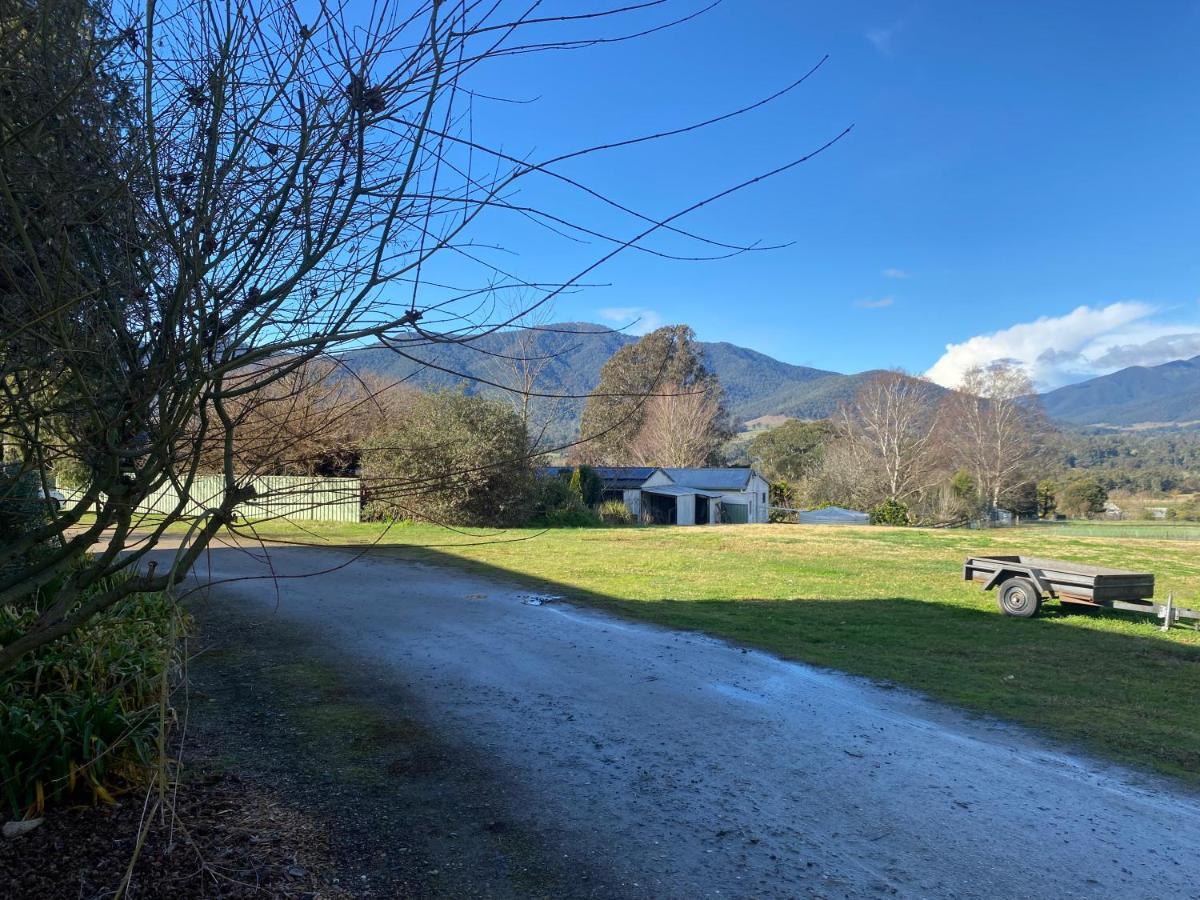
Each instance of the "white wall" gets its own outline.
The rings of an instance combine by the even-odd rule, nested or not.
[[[675,498],[676,502],[677,518],[676,524],[681,525],[691,525],[695,524],[695,495],[682,495]]]
[[[760,523],[769,523],[769,483],[763,478],[755,474],[750,481],[748,487],[755,497],[755,502],[752,508],[751,522]]]
[[[626,507],[636,519],[640,517],[640,509],[641,493],[640,489],[628,489],[623,491],[623,501]]]
[[[658,468],[643,482],[643,486],[662,485],[669,485],[674,484],[668,476]]]

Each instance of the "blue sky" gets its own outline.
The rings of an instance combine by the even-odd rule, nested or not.
[[[557,319],[620,319],[639,309],[644,325],[686,321],[705,340],[729,340],[795,363],[845,371],[897,366],[951,383],[968,364],[1009,356],[1027,364],[1043,388],[1126,366],[1200,354],[1200,6],[1163,0],[1144,5],[1086,2],[776,2],[727,0],[697,21],[629,44],[495,63],[475,78],[478,89],[536,103],[478,105],[475,128],[513,153],[538,156],[689,123],[770,94],[829,54],[828,63],[802,87],[769,107],[701,132],[570,163],[565,171],[647,213],[661,215],[810,151],[852,124],[852,133],[817,159],[682,220],[681,225],[730,242],[795,242],[791,247],[714,262],[680,262],[627,252],[588,279],[603,284],[559,301]],[[505,241],[525,278],[566,278],[603,246],[574,244],[491,218],[475,236]],[[628,236],[634,223],[544,183],[529,183],[520,198]],[[694,255],[705,248],[677,240],[658,240],[653,246]]]

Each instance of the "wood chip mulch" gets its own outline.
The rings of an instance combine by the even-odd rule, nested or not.
[[[175,816],[153,817],[126,896],[130,898],[301,898],[336,900],[349,896],[330,877],[330,840],[323,824],[279,802],[262,789],[227,774],[180,786],[168,798]],[[85,900],[115,897],[135,848],[143,815],[145,796],[127,795],[111,806],[60,808],[48,812],[42,825],[26,835],[0,840],[0,895],[9,900],[78,898]]]

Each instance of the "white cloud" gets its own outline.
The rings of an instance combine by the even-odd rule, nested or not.
[[[602,308],[597,312],[603,320],[613,323],[615,327],[622,329],[633,335],[643,335],[660,328],[664,324],[662,316],[655,310],[643,307]]]
[[[878,309],[892,306],[894,302],[894,297],[890,296],[886,296],[878,299],[862,299],[854,301],[854,306],[861,309]]]
[[[1044,390],[1132,365],[1156,365],[1175,359],[1200,354],[1200,324],[1158,323],[1151,318],[1157,311],[1152,305],[1129,300],[1100,307],[1081,306],[1063,316],[1046,316],[988,334],[978,335],[960,343],[946,345],[946,351],[926,373],[931,380],[948,387],[957,385],[968,368],[1001,360],[1012,360],[1024,366],[1039,388]]]
[[[911,273],[898,268],[887,268],[882,271],[882,275],[887,278],[896,279],[906,279],[911,278]]]

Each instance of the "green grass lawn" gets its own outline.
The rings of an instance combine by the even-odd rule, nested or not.
[[[1116,614],[1065,614],[1051,603],[1037,620],[1015,620],[999,614],[993,596],[960,579],[963,557],[976,553],[1028,553],[1156,573],[1158,598],[1172,591],[1180,605],[1200,607],[1200,555],[1189,541],[1084,536],[1068,530],[1009,529],[988,532],[774,525],[684,528],[562,529],[549,531],[457,532],[430,526],[396,526],[383,536],[379,525],[305,526],[305,531],[281,524],[259,526],[264,537],[338,546],[380,541],[388,554],[502,574],[635,619],[705,632],[811,663],[901,684],[957,705],[1025,724],[1102,754],[1200,782],[1200,632],[1181,626],[1163,634],[1152,617]]]
[[[1083,521],[1049,522],[1023,526],[1036,531],[1068,534],[1080,536],[1135,538],[1157,540],[1187,540],[1200,541],[1200,524],[1165,520],[1114,520],[1110,521]]]

